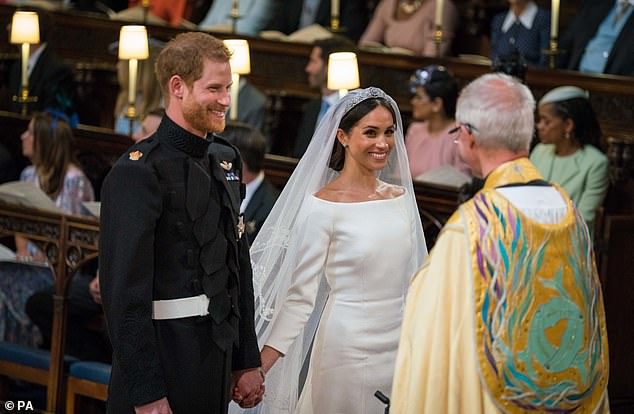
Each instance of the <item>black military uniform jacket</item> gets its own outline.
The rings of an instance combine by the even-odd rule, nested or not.
[[[236,149],[220,138],[211,136],[206,140],[188,133],[165,116],[157,132],[151,137],[132,146],[115,165],[104,182],[102,193],[100,253],[100,277],[104,309],[114,352],[111,389],[126,390],[121,397],[111,393],[110,398],[127,398],[130,406],[141,405],[175,393],[166,377],[170,371],[181,367],[168,367],[176,357],[170,343],[178,338],[161,339],[162,326],[170,321],[152,321],[152,300],[176,299],[205,294],[210,298],[209,315],[202,317],[197,316],[194,328],[207,329],[209,338],[218,348],[232,356],[231,367],[217,367],[218,372],[258,367],[260,360],[254,327],[253,284],[247,243],[239,228],[239,208],[243,193],[240,175],[240,159]],[[176,355],[180,358],[198,358],[196,350],[192,348],[192,355]],[[209,349],[211,345],[202,344],[200,349]],[[204,336],[192,333],[196,338]]]

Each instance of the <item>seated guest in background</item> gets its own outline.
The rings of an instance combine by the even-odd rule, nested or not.
[[[29,51],[28,74],[28,81],[29,95],[38,98],[36,102],[28,103],[29,112],[41,111],[50,108],[64,112],[69,116],[74,116],[76,109],[77,90],[72,69],[63,62],[48,42],[54,26],[51,15],[46,11],[39,9],[31,9],[38,13],[40,29],[40,43],[31,45]],[[21,87],[21,63],[18,59],[12,66],[9,77],[9,98],[20,95]],[[22,103],[12,101],[9,105],[10,110],[14,112],[21,112]],[[73,119],[73,123],[77,124],[77,119]]]
[[[187,6],[188,0],[151,0],[149,3],[149,12],[153,15],[163,20],[173,27],[178,27],[182,24],[184,20],[188,19],[188,15],[190,11]],[[139,0],[129,0],[129,7],[132,8],[136,6],[140,6],[142,2]]]
[[[22,173],[20,179],[38,187],[52,199],[59,208],[68,214],[81,214],[83,201],[94,201],[93,188],[72,154],[71,143],[73,136],[68,120],[63,114],[37,113],[32,117],[27,130],[21,135],[23,156],[31,159],[33,165],[26,168]],[[40,339],[40,335],[25,313],[25,304],[29,296],[35,292],[53,284],[52,272],[45,266],[27,265],[3,262],[0,267],[0,340],[32,345],[36,345]],[[32,243],[23,237],[15,236],[16,259],[25,263],[38,262],[45,265],[46,259],[43,253]]]
[[[435,19],[436,0],[381,0],[377,7],[369,24],[359,42],[360,46],[373,42],[380,43],[388,47],[398,47],[408,49],[418,55],[431,56],[436,56],[436,44],[433,39],[435,30],[434,17]],[[458,11],[451,0],[445,0],[443,6],[443,42],[441,46],[441,55],[445,56],[450,52],[458,21]]]
[[[452,413],[485,414],[514,413],[609,413],[607,386],[609,373],[608,340],[601,287],[590,238],[584,221],[565,192],[548,184],[527,157],[534,128],[535,101],[529,89],[507,74],[486,74],[463,88],[457,104],[456,119],[459,126],[456,137],[460,153],[475,174],[486,179],[484,188],[460,207],[447,222],[422,268],[412,279],[407,297],[392,390],[390,414]]]
[[[250,125],[238,122],[228,122],[222,136],[239,149],[242,159],[242,181],[246,186],[246,195],[241,204],[240,213],[244,214],[245,231],[250,246],[279,196],[279,190],[266,179],[263,167],[266,145],[265,139],[261,133]]]
[[[308,79],[309,86],[314,89],[319,89],[321,97],[317,99],[312,99],[305,105],[293,152],[294,157],[299,158],[303,155],[319,122],[330,106],[334,105],[339,99],[338,91],[334,91],[327,88],[328,57],[331,53],[355,51],[355,45],[346,38],[339,36],[333,36],[333,37],[316,41],[311,51],[309,60],[305,68]]]
[[[633,0],[603,0],[599,1],[586,1],[583,6],[560,39],[559,46],[566,53],[563,63],[563,67],[584,72],[634,76],[634,11]]]
[[[494,62],[499,57],[508,55],[516,51],[530,64],[544,66],[547,62],[547,57],[542,51],[548,49],[550,37],[550,12],[537,6],[533,0],[509,0],[509,10],[498,14],[493,18],[491,26],[491,58]]]
[[[467,174],[471,174],[469,168],[459,157],[457,147],[451,138],[449,133],[455,126],[454,114],[458,95],[458,86],[456,81],[444,66],[432,65],[416,71],[412,76],[410,82],[410,91],[413,95],[411,100],[413,121],[408,128],[405,141],[411,174],[414,178],[428,171],[433,170],[444,165],[450,165]]]
[[[131,136],[135,143],[147,138],[153,134],[158,128],[165,113],[164,108],[157,108],[149,111],[143,120],[139,129]]]
[[[331,0],[284,0],[282,10],[275,14],[273,21],[267,29],[280,31],[286,34],[290,34],[302,28],[315,23],[329,29],[331,22]],[[365,29],[368,21],[367,19],[368,15],[367,2],[364,0],[345,0],[340,3],[340,25],[345,30],[343,34],[352,40],[357,41]]]
[[[530,158],[546,180],[561,185],[573,201],[587,223],[590,230],[593,231],[596,211],[603,201],[609,185],[609,162],[607,156],[600,150],[601,128],[588,98],[588,92],[574,86],[562,86],[549,91],[539,102],[539,120],[537,127],[540,143],[533,149]]]
[[[103,325],[103,311],[100,297],[99,280],[94,271],[87,271],[82,269],[72,278],[68,294],[66,345],[66,353],[80,359],[111,363],[112,351],[109,340]],[[53,285],[37,292],[30,296],[26,304],[26,313],[41,332],[43,340],[40,348],[49,350],[51,346],[54,306],[53,300],[54,290]]]
[[[252,36],[257,36],[259,32],[269,27],[275,16],[280,13],[283,5],[282,0],[241,0],[239,3],[239,14],[240,18],[237,20],[236,29],[236,33]],[[232,20],[231,16],[232,5],[231,1],[218,0],[213,2],[208,12],[199,25],[200,29],[215,31],[230,31],[232,28]]]
[[[244,123],[248,124],[261,132],[264,130],[266,111],[267,98],[265,94],[249,82],[248,75],[240,77],[238,97],[238,109],[237,120]],[[267,150],[270,150],[271,144],[267,139]]]

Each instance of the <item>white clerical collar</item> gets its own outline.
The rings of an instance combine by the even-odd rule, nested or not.
[[[264,171],[260,171],[260,173],[250,182],[245,185],[245,197],[241,204],[240,213],[244,213],[245,210],[253,195],[257,190],[263,181],[265,177]]]
[[[507,13],[504,21],[502,27],[502,32],[507,32],[515,22],[517,19],[527,29],[531,29],[538,10],[537,5],[532,1],[527,4],[527,5],[522,14],[518,18],[510,9]]]
[[[47,45],[47,43],[46,42],[41,44],[39,48],[29,57],[28,62],[28,68],[27,66],[28,75],[30,76],[39,58],[43,52]]]

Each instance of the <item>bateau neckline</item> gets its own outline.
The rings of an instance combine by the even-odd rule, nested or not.
[[[362,201],[346,202],[332,201],[323,199],[318,197],[314,194],[311,195],[313,199],[329,204],[342,205],[351,205],[368,204],[386,202],[390,201],[399,200],[405,197],[407,193],[407,189],[403,191],[405,192],[397,197],[373,200]]]

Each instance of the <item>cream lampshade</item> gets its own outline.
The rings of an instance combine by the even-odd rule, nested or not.
[[[349,89],[357,89],[360,85],[358,65],[356,53],[351,52],[337,52],[329,55],[328,63],[327,84],[327,88],[331,90],[338,90],[341,97],[346,95]]]
[[[132,129],[133,119],[137,117],[135,104],[136,100],[136,90],[138,66],[138,60],[143,60],[149,58],[149,51],[147,31],[145,26],[136,25],[121,26],[119,41],[118,57],[122,60],[129,60],[128,104],[126,116],[130,119],[130,128],[129,133],[132,134]]]
[[[39,27],[39,19],[36,12],[20,11],[16,11],[13,16],[12,21],[10,39],[10,43],[17,44],[36,44],[40,42]]]
[[[140,60],[147,59],[149,56],[148,39],[146,27],[139,25],[129,25],[125,26],[122,26],[120,32],[118,56],[121,60],[135,59]]]
[[[247,41],[243,39],[227,39],[223,41],[232,54],[230,61],[232,76],[231,98],[230,119],[233,120],[237,120],[238,102],[238,98],[240,75],[246,75],[250,73],[250,59],[249,46]]]

